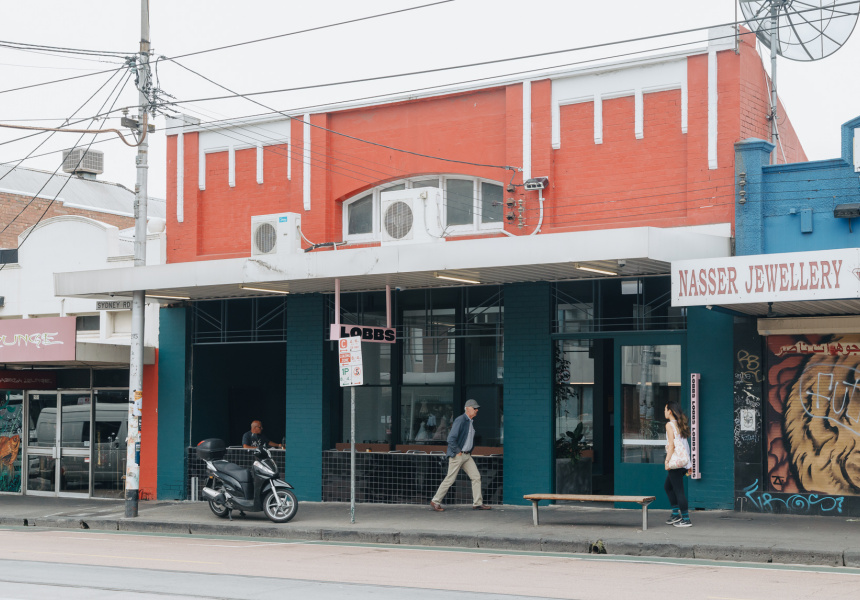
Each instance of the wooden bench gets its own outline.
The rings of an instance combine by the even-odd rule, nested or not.
[[[637,503],[642,506],[642,529],[647,531],[647,508],[649,504],[655,500],[655,496],[630,496],[574,494],[530,494],[524,496],[524,499],[533,501],[533,518],[535,527],[539,525],[538,506],[539,501],[544,500],[570,501],[585,502],[622,502]]]

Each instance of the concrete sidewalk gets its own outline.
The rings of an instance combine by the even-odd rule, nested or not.
[[[278,525],[268,521],[262,513],[250,513],[243,519],[236,513],[233,522],[216,518],[203,502],[141,501],[138,518],[124,519],[124,502],[115,500],[51,498],[28,496],[0,496],[0,525],[71,528],[197,535],[222,535],[311,540],[572,553],[603,553],[634,556],[649,556],[860,567],[860,518],[777,515],[723,511],[698,511],[691,514],[694,527],[683,529],[664,525],[669,511],[649,510],[649,529],[641,531],[641,509],[588,508],[581,505],[541,506],[541,526],[533,527],[530,506],[496,506],[490,511],[473,511],[470,506],[447,506],[443,513],[431,511],[428,506],[363,504],[356,505],[356,524],[349,523],[349,504],[340,503],[301,502],[296,516],[290,523]]]

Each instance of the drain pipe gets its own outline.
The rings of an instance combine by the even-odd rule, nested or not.
[[[540,207],[539,214],[539,221],[537,226],[534,231],[528,235],[534,235],[538,233],[541,229],[542,223],[544,216],[544,199],[542,195],[542,188],[539,191],[539,203]]]

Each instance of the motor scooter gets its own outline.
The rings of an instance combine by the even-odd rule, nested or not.
[[[197,447],[197,455],[206,465],[209,475],[201,494],[208,502],[213,513],[220,518],[228,518],[232,521],[232,510],[239,510],[243,517],[245,512],[263,511],[270,520],[276,523],[286,523],[294,517],[298,509],[298,501],[290,484],[279,478],[278,468],[266,446],[258,442],[253,452],[255,460],[250,470],[222,459],[227,451],[224,443],[221,439],[212,438],[201,441]]]

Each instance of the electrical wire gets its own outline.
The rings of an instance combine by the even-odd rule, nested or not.
[[[126,67],[124,63],[122,66],[112,69],[101,70],[90,73],[63,78],[19,87],[0,90],[0,94],[2,94],[29,89],[50,85],[58,83],[90,77],[101,74],[114,72],[124,70]]]
[[[240,97],[247,99],[251,96],[265,95],[351,84],[373,82],[382,80],[428,74],[529,59],[580,51],[591,50],[613,46],[646,41],[667,37],[710,30],[715,27],[736,26],[746,23],[733,21],[717,25],[713,25],[644,36],[609,42],[605,42],[577,47],[485,61],[393,74],[356,79],[263,91],[243,93],[233,92],[228,96],[221,96],[182,101],[177,101],[171,104],[180,104],[184,102],[197,102],[229,99]],[[849,0],[836,6],[840,6],[860,3],[860,0]],[[164,55],[163,60],[177,62],[174,58]],[[653,48],[639,52],[653,52],[662,48]],[[676,46],[690,45],[697,42],[686,42]],[[807,12],[815,9],[806,9],[802,11],[793,11],[793,13]],[[788,25],[777,25],[777,29],[791,27]],[[719,36],[723,38],[735,38],[734,33],[729,36]],[[546,70],[548,68],[544,67],[530,71]],[[840,15],[832,18],[838,18],[852,15]],[[769,31],[771,28],[764,28],[760,31]]]
[[[310,122],[297,117],[291,117],[285,113],[276,110],[242,94],[234,91],[204,75],[176,61],[172,61],[177,65],[213,84],[236,95],[252,102],[268,110],[271,110],[291,119],[314,128],[336,135],[371,145],[402,153],[429,159],[481,167],[494,168],[516,171],[517,167],[477,163],[429,155],[411,151],[375,142],[333,130]]]
[[[47,213],[50,208],[62,192],[72,177],[68,177],[54,196],[47,204],[44,210],[34,224],[27,229],[27,234],[18,244],[18,250],[23,245]],[[5,232],[12,223],[32,204],[45,188],[54,178],[62,165],[61,163],[46,180],[42,186],[13,220],[8,223],[0,233]],[[125,78],[120,80],[108,96],[100,109],[101,111],[107,104],[115,93],[114,104],[118,101],[122,87],[128,81],[130,74]],[[77,166],[81,163],[91,147],[95,137],[88,145],[85,151],[81,153]],[[77,146],[86,134],[81,134],[76,145]],[[0,268],[1,271],[5,266],[5,262]]]
[[[88,104],[97,95],[101,92],[118,73],[114,73],[69,117],[66,120],[64,124],[68,124],[70,120]],[[32,150],[13,167],[12,167],[0,177],[1,182],[5,177],[19,166],[26,160],[32,156],[32,154],[50,140],[56,132],[52,132],[44,139]],[[22,213],[18,213],[13,220],[14,221]],[[5,226],[3,231],[5,231]]]
[[[307,33],[323,30],[339,26],[357,23],[374,19],[412,11],[436,6],[452,2],[455,0],[441,0],[436,2],[367,16],[291,32],[266,37],[208,49],[188,53],[179,55],[169,60],[173,60],[237,47]]]

